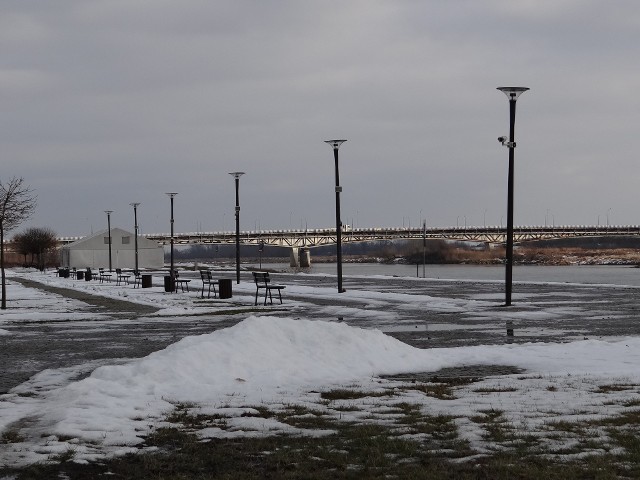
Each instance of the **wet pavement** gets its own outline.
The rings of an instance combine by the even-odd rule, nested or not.
[[[640,335],[640,289],[633,287],[563,284],[540,284],[526,283],[514,285],[513,306],[503,307],[503,285],[495,282],[447,281],[393,277],[346,278],[343,286],[350,292],[362,292],[362,296],[297,294],[290,289],[285,291],[283,309],[264,308],[265,314],[346,322],[351,325],[366,328],[378,328],[406,343],[422,348],[456,347],[470,345],[533,342],[564,342],[578,339]],[[0,337],[0,393],[4,393],[42,370],[88,364],[97,365],[121,359],[142,357],[167,346],[186,336],[206,333],[235,324],[248,316],[250,312],[222,315],[154,317],[155,308],[124,301],[95,296],[73,290],[47,286],[26,280],[19,280],[26,286],[38,288],[83,302],[84,320],[31,321],[27,323],[4,323],[1,327],[13,334]],[[276,281],[288,285],[334,287],[335,278],[322,276],[277,274]],[[507,335],[506,322],[513,322],[513,336]],[[243,273],[243,282],[251,282],[250,276]]]

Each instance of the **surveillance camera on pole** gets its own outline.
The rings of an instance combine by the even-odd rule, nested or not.
[[[515,148],[516,144],[515,142],[511,142],[507,141],[509,139],[505,136],[500,136],[499,138],[498,136],[498,141],[504,146],[511,148]]]

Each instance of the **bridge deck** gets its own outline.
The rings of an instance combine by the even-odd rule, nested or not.
[[[342,233],[342,242],[347,243],[401,239],[439,239],[496,243],[500,244],[506,242],[506,227],[472,227],[420,228],[371,228],[345,229]],[[259,244],[263,241],[265,245],[298,248],[311,248],[336,243],[336,228],[325,229],[244,231],[239,233],[242,244]],[[626,225],[624,226],[534,226],[514,227],[514,242],[579,237],[612,236],[640,236],[640,225]],[[179,245],[208,244],[235,244],[235,232],[226,232],[195,232],[174,234],[174,244]],[[165,246],[170,243],[171,235],[164,233],[140,235],[148,239],[157,241]],[[78,240],[83,237],[63,237],[58,240],[64,244]]]

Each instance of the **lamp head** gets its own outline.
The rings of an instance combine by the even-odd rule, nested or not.
[[[171,198],[173,198],[179,193],[175,192],[169,192],[165,194]]]
[[[239,179],[241,176],[245,174],[245,172],[230,172],[229,174],[233,176],[235,179]]]
[[[527,87],[498,87],[497,89],[505,93],[510,101],[516,101],[520,95],[530,89]]]
[[[345,139],[341,139],[343,140],[328,140],[324,142],[332,146],[334,150],[338,150],[342,143],[346,142],[347,140]]]

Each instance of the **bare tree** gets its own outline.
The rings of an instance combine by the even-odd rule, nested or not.
[[[36,197],[30,187],[24,184],[23,178],[18,178],[14,177],[7,183],[0,182],[0,259],[1,281],[1,300],[0,309],[6,309],[6,284],[4,254],[4,240],[5,234],[15,228],[32,214],[36,205]]]
[[[57,247],[57,235],[52,229],[45,227],[31,227],[13,236],[12,241],[15,251],[24,256],[24,264],[27,265],[27,255],[31,255],[31,265],[35,264],[34,259],[37,255],[37,266],[41,269],[45,267],[45,254]]]

